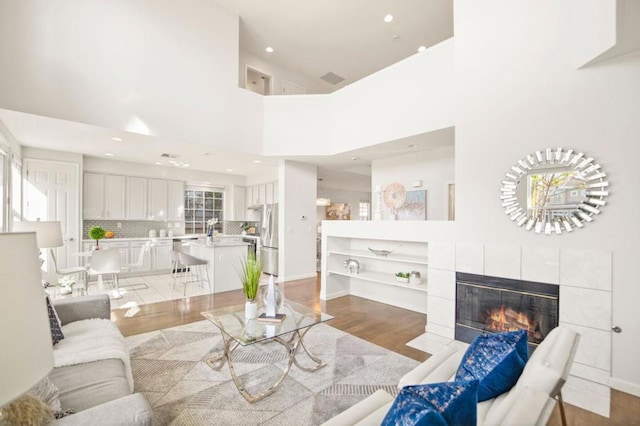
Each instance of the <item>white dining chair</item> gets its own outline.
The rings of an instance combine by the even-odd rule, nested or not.
[[[67,268],[59,268],[57,263],[57,259],[55,253],[55,249],[51,248],[50,251],[51,258],[55,271],[57,275],[79,275],[83,282],[83,290],[86,294],[88,291],[88,272],[86,267],[82,266]]]
[[[150,240],[140,247],[138,254],[136,263],[133,263],[122,266],[121,269],[124,272],[132,272],[138,269],[141,269],[144,265],[144,259],[146,255],[150,250],[153,245],[153,241]],[[138,289],[149,289],[148,285],[144,282],[136,283],[124,285],[121,287],[130,287],[134,286]]]
[[[118,250],[112,250],[100,249],[92,252],[90,265],[88,271],[89,276],[98,276],[99,278],[104,275],[111,275],[113,283],[116,288],[115,294],[111,295],[113,299],[122,298],[120,291],[118,278],[121,269],[120,264],[119,254]]]

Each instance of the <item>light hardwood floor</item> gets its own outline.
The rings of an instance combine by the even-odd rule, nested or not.
[[[334,319],[328,322],[329,325],[373,343],[422,362],[430,356],[425,353],[407,346],[405,343],[424,333],[426,318],[421,314],[353,296],[347,296],[325,302],[319,299],[320,281],[319,275],[317,278],[288,282],[284,286],[286,298],[333,315]],[[243,292],[239,290],[212,295],[199,296],[139,306],[140,310],[132,317],[126,317],[127,309],[113,309],[112,318],[125,336],[133,335],[203,320],[200,312],[245,302]],[[618,391],[612,391],[611,417],[607,419],[565,403],[568,423],[572,426],[585,425],[640,425],[640,399]],[[549,425],[561,425],[557,407],[550,420]]]

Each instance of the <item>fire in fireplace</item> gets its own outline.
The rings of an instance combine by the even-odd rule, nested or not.
[[[462,273],[456,273],[456,317],[455,336],[457,340],[470,342],[479,334],[485,332],[495,332],[527,330],[529,343],[537,346],[558,323],[558,286],[549,284]]]

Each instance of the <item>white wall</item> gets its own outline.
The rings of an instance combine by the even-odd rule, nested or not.
[[[640,395],[640,346],[637,341],[640,331],[637,309],[640,294],[638,262],[640,258],[640,222],[633,219],[633,212],[640,211],[640,197],[636,196],[640,173],[636,160],[640,154],[638,139],[640,132],[640,54],[636,52],[578,70],[572,60],[574,30],[591,31],[588,18],[594,16],[579,7],[571,8],[561,2],[524,0],[518,2],[459,0],[455,2],[456,54],[456,181],[457,197],[456,226],[458,240],[529,246],[607,250],[613,252],[613,324],[622,327],[622,334],[612,334],[612,385]],[[562,236],[541,236],[519,229],[505,216],[498,200],[499,185],[507,168],[526,154],[546,147],[565,147],[583,151],[595,158],[609,176],[611,196],[601,215],[583,229]]]
[[[329,93],[333,91],[333,86],[328,83],[324,83],[308,77],[274,63],[267,61],[248,52],[240,50],[239,58],[240,62],[239,73],[239,86],[245,89],[246,73],[247,66],[255,70],[272,77],[271,95],[283,95],[283,79],[306,89],[306,94],[318,94]]]
[[[264,151],[270,155],[325,155],[347,151],[452,126],[454,122],[454,41],[450,39],[410,57],[329,95],[282,97],[266,97],[264,121]]]
[[[316,193],[317,179],[316,166],[292,161],[282,161],[280,166],[279,183],[280,194],[279,225],[279,281],[284,281],[312,277],[316,276]]]
[[[213,146],[233,145],[238,149],[259,152],[262,128],[262,100],[238,88],[238,73],[239,17],[208,0],[188,0],[178,3],[167,0],[110,1],[88,0],[79,3],[73,0],[62,0],[52,3],[46,0],[30,0],[17,2],[1,2],[0,7],[0,55],[3,65],[0,69],[0,97],[3,108],[178,140],[201,142]],[[244,119],[249,114],[253,120]]]
[[[162,166],[141,164],[115,160],[109,160],[93,157],[85,157],[84,162],[84,170],[89,171],[125,175],[166,179],[183,181],[194,184],[201,184],[217,186],[234,185],[245,186],[245,178],[242,176],[203,171],[199,170],[190,170],[186,168],[168,167]]]
[[[449,146],[435,149],[372,161],[372,189],[379,185],[384,189],[388,185],[396,182],[404,185],[407,191],[420,190],[427,190],[427,220],[447,220],[448,184],[454,182],[455,178],[454,172],[455,152],[455,147]],[[390,210],[383,203],[383,219],[389,219]],[[411,182],[422,181],[422,185],[418,187],[413,187]]]

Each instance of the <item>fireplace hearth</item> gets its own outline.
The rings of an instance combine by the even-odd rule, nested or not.
[[[456,308],[455,339],[469,343],[480,333],[527,330],[531,350],[535,348],[558,323],[559,301],[559,286],[550,284],[463,273],[457,272],[456,277]]]

